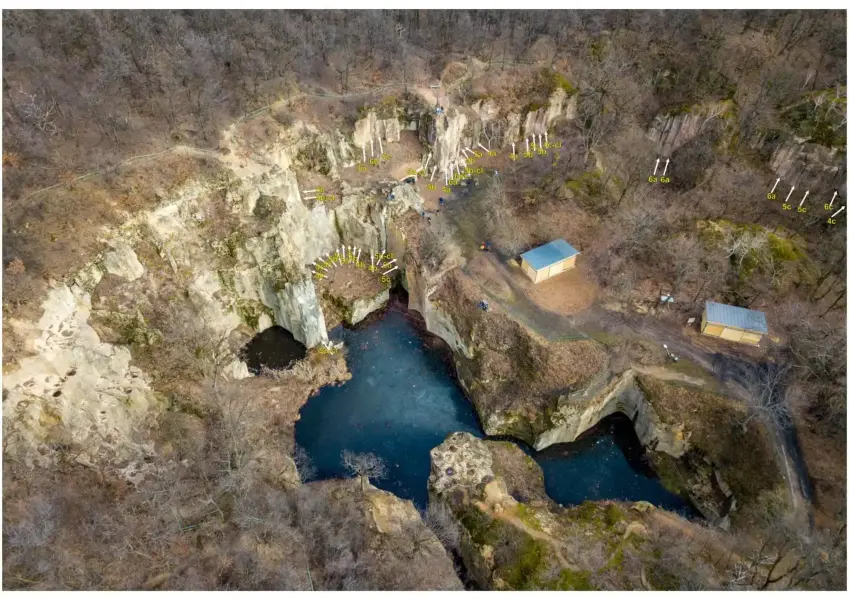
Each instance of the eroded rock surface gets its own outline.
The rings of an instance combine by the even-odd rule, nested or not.
[[[429,485],[432,503],[445,507],[453,517],[461,533],[459,552],[472,578],[483,589],[504,590],[674,589],[683,585],[720,586],[723,547],[703,529],[647,503],[587,502],[578,507],[564,509],[543,498],[522,503],[510,491],[517,481],[531,481],[537,478],[532,465],[521,460],[521,449],[503,452],[509,459],[493,457],[498,446],[509,442],[486,442],[466,433],[454,433],[431,452],[432,464]],[[694,561],[687,553],[674,550],[692,543],[694,539],[714,544],[705,555]]]

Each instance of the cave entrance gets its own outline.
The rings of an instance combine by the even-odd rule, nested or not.
[[[689,501],[665,488],[655,472],[630,420],[624,413],[616,412],[604,418],[591,428],[580,435],[574,442],[555,444],[540,451],[530,453],[543,470],[546,490],[549,496],[564,505],[575,505],[587,500],[616,499],[630,501],[644,500],[692,519],[698,517],[698,513]]]
[[[279,370],[288,368],[294,362],[306,357],[306,347],[294,338],[291,332],[279,326],[272,326],[257,335],[248,342],[241,351],[242,359],[247,363],[249,371],[255,375],[260,374],[263,367]]]

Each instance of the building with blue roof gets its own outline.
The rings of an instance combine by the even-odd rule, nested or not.
[[[576,258],[579,252],[563,239],[558,239],[521,254],[521,268],[531,279],[535,283],[548,279],[558,274],[571,269],[575,267]]]
[[[701,329],[702,334],[752,345],[758,345],[762,337],[768,333],[766,316],[763,312],[730,305],[707,301],[703,313]]]

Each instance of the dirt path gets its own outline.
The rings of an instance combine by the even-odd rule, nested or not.
[[[688,334],[683,326],[648,315],[617,312],[603,307],[597,302],[588,309],[573,315],[561,315],[544,309],[533,301],[522,286],[516,284],[510,267],[494,253],[482,253],[489,263],[484,294],[496,310],[501,310],[522,324],[551,341],[566,341],[592,338],[594,333],[602,332],[607,336],[627,338],[635,336],[661,346],[666,343],[673,353],[713,376],[715,382],[662,366],[643,368],[650,374],[663,379],[694,386],[750,403],[749,381],[761,366],[760,361],[730,348],[725,352],[710,346],[701,345],[697,336]],[[782,430],[772,424],[768,424],[796,515],[805,518],[809,524],[813,523],[811,484],[807,469],[796,439],[795,429],[791,426]],[[471,259],[462,271],[471,278],[478,274],[471,271]],[[454,209],[462,216],[464,211]]]
[[[561,567],[575,571],[580,569],[578,566],[570,562],[562,552],[562,546],[559,541],[542,531],[530,527],[512,512],[511,508],[506,508],[500,512],[493,511],[488,504],[479,501],[475,503],[479,509],[493,518],[510,524],[512,526],[524,532],[533,538],[547,543],[552,549]]]

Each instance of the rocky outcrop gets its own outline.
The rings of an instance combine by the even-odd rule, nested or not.
[[[472,400],[487,435],[511,435],[531,444],[538,450],[554,444],[572,442],[606,417],[618,412],[631,419],[638,437],[671,489],[688,497],[700,512],[714,524],[727,528],[736,505],[733,491],[724,481],[718,465],[705,455],[702,448],[691,444],[692,427],[684,419],[660,415],[644,392],[631,369],[614,377],[602,367],[595,377],[578,385],[572,384],[575,376],[563,371],[563,366],[577,361],[598,363],[594,346],[577,348],[584,342],[568,342],[549,346],[504,316],[479,316],[469,332],[467,323],[460,329],[457,320],[463,298],[443,303],[431,297],[450,277],[438,284],[429,281],[408,253],[404,280],[409,296],[409,306],[424,316],[428,331],[444,339],[454,352],[459,381]],[[564,378],[541,389],[539,373],[551,373],[557,370]],[[552,400],[549,396],[551,386],[571,388]],[[433,482],[441,490],[444,482],[438,476]]]
[[[64,285],[51,289],[43,305],[44,312],[37,324],[14,321],[9,322],[28,342],[32,355],[21,360],[19,368],[3,376],[4,399],[3,408],[5,449],[13,456],[27,464],[45,466],[55,460],[57,450],[69,453],[69,457],[81,463],[140,461],[154,450],[142,432],[152,423],[158,403],[143,372],[130,365],[131,355],[127,348],[102,342],[88,322],[91,308],[91,295],[77,284],[70,286]]]
[[[389,300],[389,290],[385,289],[376,296],[372,298],[368,298],[358,299],[353,302],[351,309],[350,324],[354,325],[362,321],[369,315],[385,307]]]
[[[845,197],[846,191],[845,168],[840,168],[845,162],[845,158],[841,159],[837,148],[829,148],[816,144],[807,142],[803,139],[793,138],[782,143],[773,151],[770,161],[770,168],[783,180],[796,185],[809,185],[814,182],[823,187],[832,187],[837,190]],[[824,199],[824,204],[831,198],[829,197]]]
[[[107,273],[117,276],[130,281],[133,281],[139,278],[144,274],[145,270],[143,266],[139,261],[133,249],[125,241],[119,240],[114,242],[114,249],[106,253],[103,259],[103,267]]]
[[[398,118],[394,117],[382,119],[379,119],[375,111],[369,111],[364,118],[359,119],[355,124],[353,139],[354,146],[370,150],[372,141],[377,145],[378,139],[388,142],[398,142],[400,138],[401,125]]]
[[[566,91],[561,88],[557,88],[550,97],[548,105],[527,113],[525,117],[523,132],[524,136],[529,136],[532,134],[539,135],[543,134],[548,130],[555,120],[564,115],[566,119],[574,119],[576,108],[576,97],[568,98]]]
[[[294,283],[288,282],[276,293],[277,301],[274,308],[275,321],[291,332],[295,338],[310,348],[328,340],[324,318],[312,279],[303,279]]]
[[[682,424],[670,425],[663,423],[635,381],[635,373],[629,370],[621,375],[613,378],[597,393],[593,388],[598,386],[598,379],[587,388],[558,398],[556,410],[549,416],[553,427],[539,436],[533,444],[537,451],[556,443],[566,443],[574,441],[583,433],[596,425],[603,419],[617,412],[624,414],[631,420],[642,445],[677,458],[683,455],[687,448]],[[607,380],[607,374],[602,374],[601,381]]]
[[[664,156],[669,156],[677,149],[698,136],[708,124],[722,118],[730,110],[729,103],[722,103],[693,106],[684,111],[673,114],[663,114],[656,116],[648,132],[648,137],[657,144],[659,153]]]
[[[579,507],[557,507],[547,498],[529,501],[519,500],[517,481],[533,481],[538,478],[533,461],[522,461],[522,451],[508,442],[486,442],[466,433],[454,433],[431,452],[431,471],[429,482],[432,510],[444,509],[453,517],[461,533],[458,552],[470,576],[484,590],[509,590],[674,589],[682,578],[695,576],[700,586],[707,585],[716,574],[712,563],[701,559],[696,563],[689,561],[686,553],[673,552],[671,558],[663,554],[671,549],[669,543],[684,531],[687,543],[708,537],[702,529],[677,516],[657,509],[649,503],[586,502]],[[725,559],[717,552],[718,565]],[[498,446],[514,446],[505,452]]]
[[[460,334],[449,310],[436,304],[431,297],[437,286],[429,282],[416,263],[408,263],[405,270],[404,283],[409,295],[408,308],[420,313],[424,318],[427,330],[431,333],[439,337],[448,344],[452,351],[470,359],[474,357],[471,346]]]
[[[318,296],[306,266],[344,243],[384,251],[388,224],[409,209],[420,210],[423,202],[412,185],[396,185],[392,201],[384,201],[369,190],[349,190],[335,209],[319,203],[311,208],[303,201],[291,165],[301,148],[298,136],[283,133],[275,144],[253,148],[254,162],[231,165],[222,154],[222,167],[213,177],[199,178],[162,194],[162,202],[154,209],[137,214],[116,230],[103,232],[107,250],[50,292],[39,323],[11,322],[34,355],[21,360],[19,368],[4,375],[6,430],[25,461],[51,462],[57,455],[44,449],[85,448],[76,460],[119,462],[142,459],[149,450],[138,434],[157,414],[158,404],[144,374],[130,364],[130,351],[125,347],[102,342],[90,323],[91,295],[106,275],[137,284],[136,306],[124,306],[124,312],[99,313],[93,317],[132,326],[132,335],[154,344],[159,333],[146,328],[140,307],[169,301],[156,296],[176,288],[188,300],[205,327],[222,340],[242,324],[258,332],[276,323],[290,331],[296,339],[311,348],[327,341],[327,330]],[[335,154],[335,165],[345,164],[351,148],[338,136],[321,134],[297,124],[292,127]],[[153,246],[165,264],[167,273],[152,273],[134,249]],[[385,294],[355,306],[355,321],[385,303]],[[235,379],[248,376],[246,365],[239,360],[224,366],[224,376]],[[387,140],[397,138],[397,124],[378,121]]]
[[[458,164],[465,163],[464,157],[459,154],[463,148],[476,146],[479,141],[471,138],[471,129],[467,127],[470,122],[465,110],[452,108],[442,114],[437,116],[435,121],[436,133],[436,139],[433,145],[433,157],[439,173],[456,172]]]

